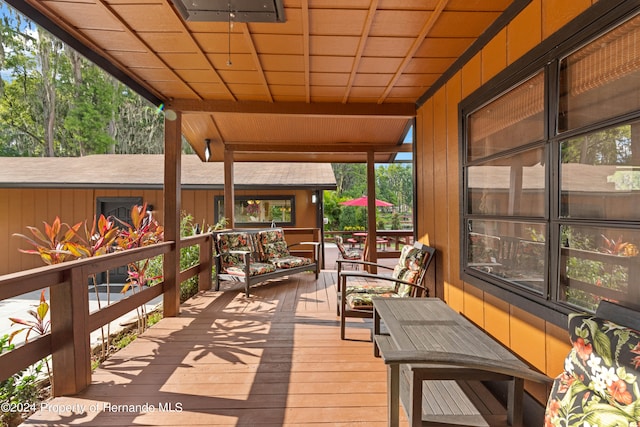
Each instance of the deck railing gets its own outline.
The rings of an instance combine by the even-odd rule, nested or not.
[[[53,394],[57,396],[78,393],[91,383],[91,360],[90,337],[91,332],[165,293],[168,287],[164,282],[143,289],[119,301],[93,312],[89,313],[89,279],[92,275],[111,270],[118,267],[171,252],[176,242],[169,241],[149,246],[105,255],[93,258],[82,259],[0,276],[0,301],[46,288],[50,289],[50,314],[51,332],[36,338],[8,352],[0,355],[0,382],[51,355],[52,360]],[[200,259],[198,264],[179,273],[180,283],[192,277],[199,276],[199,290],[211,289],[212,249],[212,234],[202,234],[179,240],[179,248],[198,245],[200,249]],[[179,293],[171,292],[179,298]]]

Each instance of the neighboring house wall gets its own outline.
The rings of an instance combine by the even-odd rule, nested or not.
[[[96,199],[104,198],[139,197],[148,204],[153,205],[154,215],[161,223],[164,214],[162,189],[154,190],[62,189],[0,188],[0,275],[39,267],[43,265],[39,257],[20,253],[17,248],[31,248],[23,239],[12,236],[15,232],[30,235],[27,226],[34,226],[42,230],[43,220],[51,224],[57,215],[61,221],[72,225],[78,222],[88,220],[90,225],[96,210]],[[234,193],[238,196],[249,195],[267,196],[286,195],[295,195],[296,203],[296,228],[312,228],[317,226],[316,205],[311,203],[311,190],[262,190],[258,191],[238,190]],[[182,190],[182,210],[192,215],[196,223],[214,224],[214,196],[224,195],[222,190]]]
[[[533,0],[511,23],[496,36],[419,109],[417,119],[416,170],[418,195],[417,202],[417,236],[438,249],[437,268],[438,295],[455,309],[460,311],[534,366],[553,378],[563,370],[564,357],[569,348],[568,334],[565,330],[489,294],[460,280],[460,205],[459,130],[458,103],[524,54],[596,2],[589,0]],[[527,384],[527,388],[540,402],[544,402],[548,394],[547,387]]]

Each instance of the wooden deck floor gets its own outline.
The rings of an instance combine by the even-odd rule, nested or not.
[[[210,291],[196,296],[183,306],[180,317],[163,319],[131,344],[113,356],[93,374],[93,384],[80,395],[54,399],[26,421],[25,425],[131,426],[136,425],[161,426],[229,425],[238,426],[386,426],[386,369],[382,361],[373,357],[369,322],[350,318],[348,332],[351,341],[340,341],[339,322],[336,313],[335,271],[324,271],[317,282],[312,274],[299,274],[288,279],[254,288],[251,298],[245,298],[240,288],[229,285],[219,292]]]

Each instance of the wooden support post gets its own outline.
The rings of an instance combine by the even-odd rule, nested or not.
[[[53,396],[71,395],[78,393],[87,387],[91,381],[90,332],[88,328],[88,322],[89,310],[87,276],[85,267],[78,267],[70,270],[67,281],[50,287],[50,311],[51,329],[53,381]]]
[[[367,224],[368,229],[366,242],[367,246],[366,250],[368,255],[368,261],[373,262],[377,262],[377,244],[376,221],[375,192],[376,188],[375,183],[375,154],[372,150],[367,153],[367,195],[368,199],[367,214],[368,223]],[[372,273],[377,273],[377,269],[373,267],[368,270]]]
[[[174,317],[179,315],[180,299],[180,285],[179,281],[180,263],[180,251],[179,247],[180,231],[181,187],[181,112],[176,112],[176,117],[173,121],[165,118],[164,191],[164,240],[177,242],[172,246],[171,251],[164,255],[164,291],[163,304],[165,317]]]
[[[199,258],[200,272],[198,277],[199,291],[210,290],[212,286],[212,268],[213,260],[212,253],[213,255],[212,246],[213,238],[210,233],[205,241],[199,245]]]
[[[224,155],[224,216],[228,221],[227,228],[233,228],[235,223],[234,214],[235,197],[234,194],[234,158],[233,151],[227,150],[225,148]]]

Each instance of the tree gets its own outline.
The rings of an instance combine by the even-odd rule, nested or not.
[[[0,67],[9,78],[0,81],[0,156],[77,156],[101,153],[133,154],[138,153],[162,153],[164,146],[164,118],[157,108],[73,50],[8,7],[0,25]]]
[[[57,97],[56,84],[58,81],[58,72],[60,64],[60,57],[62,49],[62,43],[45,31],[39,31],[35,44],[36,48],[35,52],[41,75],[39,81],[41,96],[40,96],[44,127],[43,125],[45,148],[45,153],[47,157],[51,157],[55,156],[55,135],[56,105]]]
[[[331,164],[336,178],[338,194],[354,197],[358,197],[366,193],[367,177],[366,165],[362,164]]]
[[[351,198],[359,197],[367,193],[367,187],[366,164],[332,164],[337,183],[337,191],[324,191],[324,207],[325,217],[329,220],[328,229],[345,229],[345,227],[357,227],[366,228],[367,222],[366,216],[367,210],[363,208],[352,208],[343,206],[339,203]],[[392,164],[388,165],[378,165],[375,170],[376,197],[393,203],[396,211],[407,212],[412,211],[413,197],[413,174],[411,165],[403,164]],[[399,229],[401,225],[398,213],[379,212],[377,221],[383,220],[385,224],[389,224],[393,229]]]
[[[89,154],[102,154],[110,152],[115,143],[109,132],[109,125],[117,105],[112,104],[114,87],[105,74],[82,58],[74,51],[69,50],[69,55],[72,71],[66,74],[73,80],[67,84],[66,92],[73,95],[69,103],[69,110],[64,120],[64,128],[69,140],[66,145],[67,149],[67,155],[78,156]]]
[[[379,197],[394,204],[400,211],[406,211],[412,206],[413,200],[413,183],[412,168],[404,164],[391,164],[387,166],[382,166],[376,169],[376,187]]]

